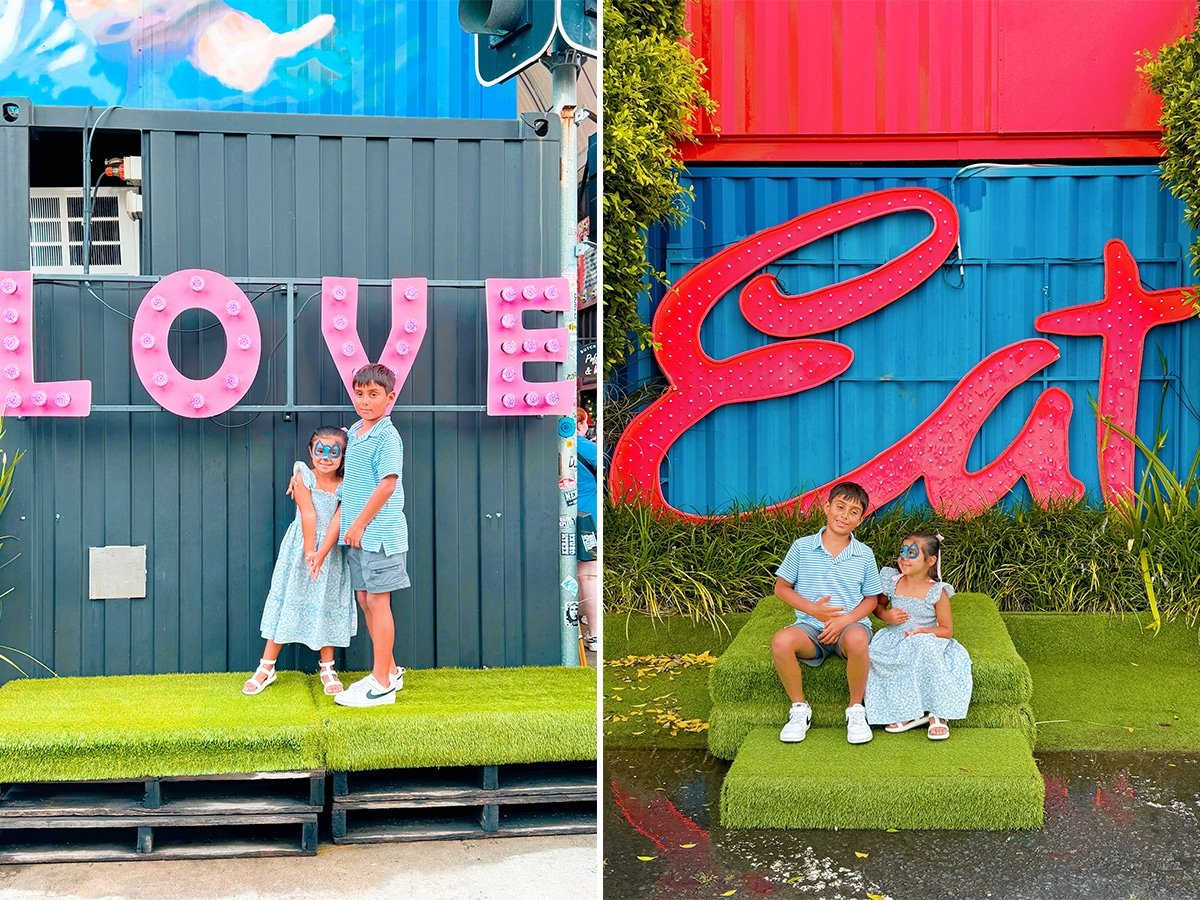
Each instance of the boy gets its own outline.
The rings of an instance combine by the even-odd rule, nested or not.
[[[333,697],[339,705],[357,707],[393,704],[397,690],[403,689],[403,669],[396,667],[393,655],[394,625],[391,608],[391,591],[411,586],[406,567],[408,539],[402,482],[403,449],[401,439],[387,412],[396,395],[394,373],[382,364],[364,366],[355,373],[353,383],[355,409],[361,419],[349,428],[344,480],[338,491],[341,500],[338,542],[346,546],[352,586],[364,614],[373,649],[373,672]]]
[[[828,655],[835,653],[845,659],[851,703],[846,712],[848,742],[856,744],[869,742],[872,738],[863,703],[869,665],[868,644],[872,633],[867,616],[875,609],[877,595],[883,590],[873,552],[852,536],[852,531],[862,521],[868,506],[868,494],[859,484],[843,481],[833,487],[824,506],[826,525],[818,533],[795,540],[778,570],[775,594],[796,610],[795,623],[775,633],[772,646],[775,668],[792,703],[789,720],[780,733],[781,742],[802,742],[811,723],[812,712],[804,697],[799,660],[808,666],[818,667]]]

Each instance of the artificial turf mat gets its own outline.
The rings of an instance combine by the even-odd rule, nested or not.
[[[1015,644],[1029,665],[1034,681],[1033,707],[1038,721],[1036,750],[1144,750],[1197,752],[1200,748],[1200,651],[1196,629],[1181,622],[1165,623],[1156,636],[1131,616],[1123,619],[1097,614],[1015,613],[1003,616]]]
[[[724,780],[721,793],[721,824],[727,828],[1007,829],[1039,829],[1043,821],[1044,785],[1024,736],[1013,729],[954,729],[949,741],[931,742],[920,729],[899,735],[878,734],[869,745],[848,745],[843,729],[812,729],[802,744],[781,744],[777,729],[762,728],[749,734]]]
[[[248,697],[240,693],[246,673],[99,677],[14,680],[0,689],[0,782],[107,779],[315,769],[323,765],[323,735],[308,675],[281,671],[276,682],[260,695]]]
[[[708,623],[698,623],[690,619],[678,617],[658,618],[640,614],[609,613],[604,616],[604,654],[607,660],[633,655],[657,655],[665,653],[710,653],[717,657],[724,651],[750,617],[751,613],[731,613],[720,616],[721,624],[716,627]]]
[[[776,736],[787,720],[789,707],[785,700],[765,703],[724,703],[714,706],[711,711],[707,746],[712,755],[729,760],[734,759],[742,742],[751,731],[761,727],[773,728]],[[971,703],[966,720],[951,721],[952,729],[956,735],[959,729],[1009,729],[1021,734],[1025,739],[1027,748],[1033,747],[1035,734],[1033,712],[1029,706],[1015,706]],[[845,720],[845,706],[826,704],[813,707],[812,728],[839,729],[844,736]]]
[[[708,687],[708,679],[714,657],[709,654],[681,653],[660,651],[656,656],[629,656],[606,660],[604,668],[603,738],[605,749],[705,749],[711,703]]]
[[[1028,703],[1032,694],[1030,670],[1018,654],[992,599],[984,594],[961,593],[954,596],[952,602],[956,638],[969,652],[972,661],[973,683],[972,704],[1021,706]],[[787,699],[774,667],[770,644],[774,633],[794,621],[794,610],[772,595],[762,600],[713,668],[710,685],[715,708],[726,702],[763,702],[775,700],[786,705]],[[834,657],[818,668],[802,667],[806,698],[814,707],[830,705],[844,709],[848,701],[844,662]]]
[[[526,667],[478,670],[445,668],[407,671],[395,704],[363,709],[338,707],[314,678],[309,684],[325,728],[326,767],[337,772],[395,768],[591,760],[597,759],[596,714],[597,682],[595,669],[579,667]],[[341,673],[347,686],[366,673]]]

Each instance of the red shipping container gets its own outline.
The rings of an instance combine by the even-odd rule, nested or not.
[[[1138,50],[1157,50],[1190,30],[1196,9],[1193,0],[761,0],[700,0],[688,6],[694,53],[707,64],[706,86],[721,107],[715,118],[700,117],[701,145],[684,149],[688,160],[789,162],[1002,159],[1157,158],[1159,154],[1158,103],[1137,74]]]

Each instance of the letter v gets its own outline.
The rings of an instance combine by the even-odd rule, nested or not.
[[[322,332],[327,346],[349,395],[353,399],[353,375],[357,370],[370,363],[360,340],[357,324],[358,294],[358,280],[354,278],[327,278],[322,278]],[[406,381],[427,330],[428,282],[423,278],[391,279],[392,324],[387,341],[378,361],[394,371],[397,394]]]

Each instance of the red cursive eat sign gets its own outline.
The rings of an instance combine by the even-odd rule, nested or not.
[[[665,296],[653,319],[657,360],[669,383],[667,391],[633,420],[618,443],[611,468],[610,493],[614,500],[637,501],[696,520],[712,517],[685,514],[665,502],[659,472],[670,448],[687,429],[721,406],[794,394],[823,384],[849,368],[854,352],[842,343],[807,338],[867,317],[916,288],[940,266],[957,240],[958,217],[950,201],[931,189],[887,189],[826,206],[749,237],[721,251],[683,276]],[[1058,387],[1043,391],[1015,439],[996,459],[976,472],[966,471],[967,453],[984,422],[1007,393],[1059,358],[1058,348],[1049,340],[1031,337],[985,356],[951,391],[935,411],[899,442],[838,479],[862,483],[876,508],[896,498],[923,477],[930,505],[953,517],[977,512],[992,506],[1023,477],[1038,502],[1081,497],[1085,486],[1070,473],[1067,436],[1073,403]],[[1132,491],[1134,466],[1132,443],[1116,434],[1102,435],[1107,420],[1131,433],[1135,430],[1139,375],[1146,335],[1153,326],[1189,319],[1195,313],[1182,288],[1146,292],[1140,284],[1136,263],[1123,243],[1114,239],[1105,246],[1105,288],[1103,300],[1039,316],[1034,324],[1040,331],[1063,335],[1099,335],[1104,339],[1099,396],[1098,450],[1103,491],[1107,500]],[[872,218],[916,210],[931,218],[931,233],[911,249],[873,271],[827,287],[794,296],[782,295],[773,276],[753,273],[802,246]],[[749,277],[738,304],[751,326],[782,341],[717,361],[705,353],[700,342],[701,325],[715,303]],[[826,495],[833,482],[773,506],[777,509],[808,508]]]

